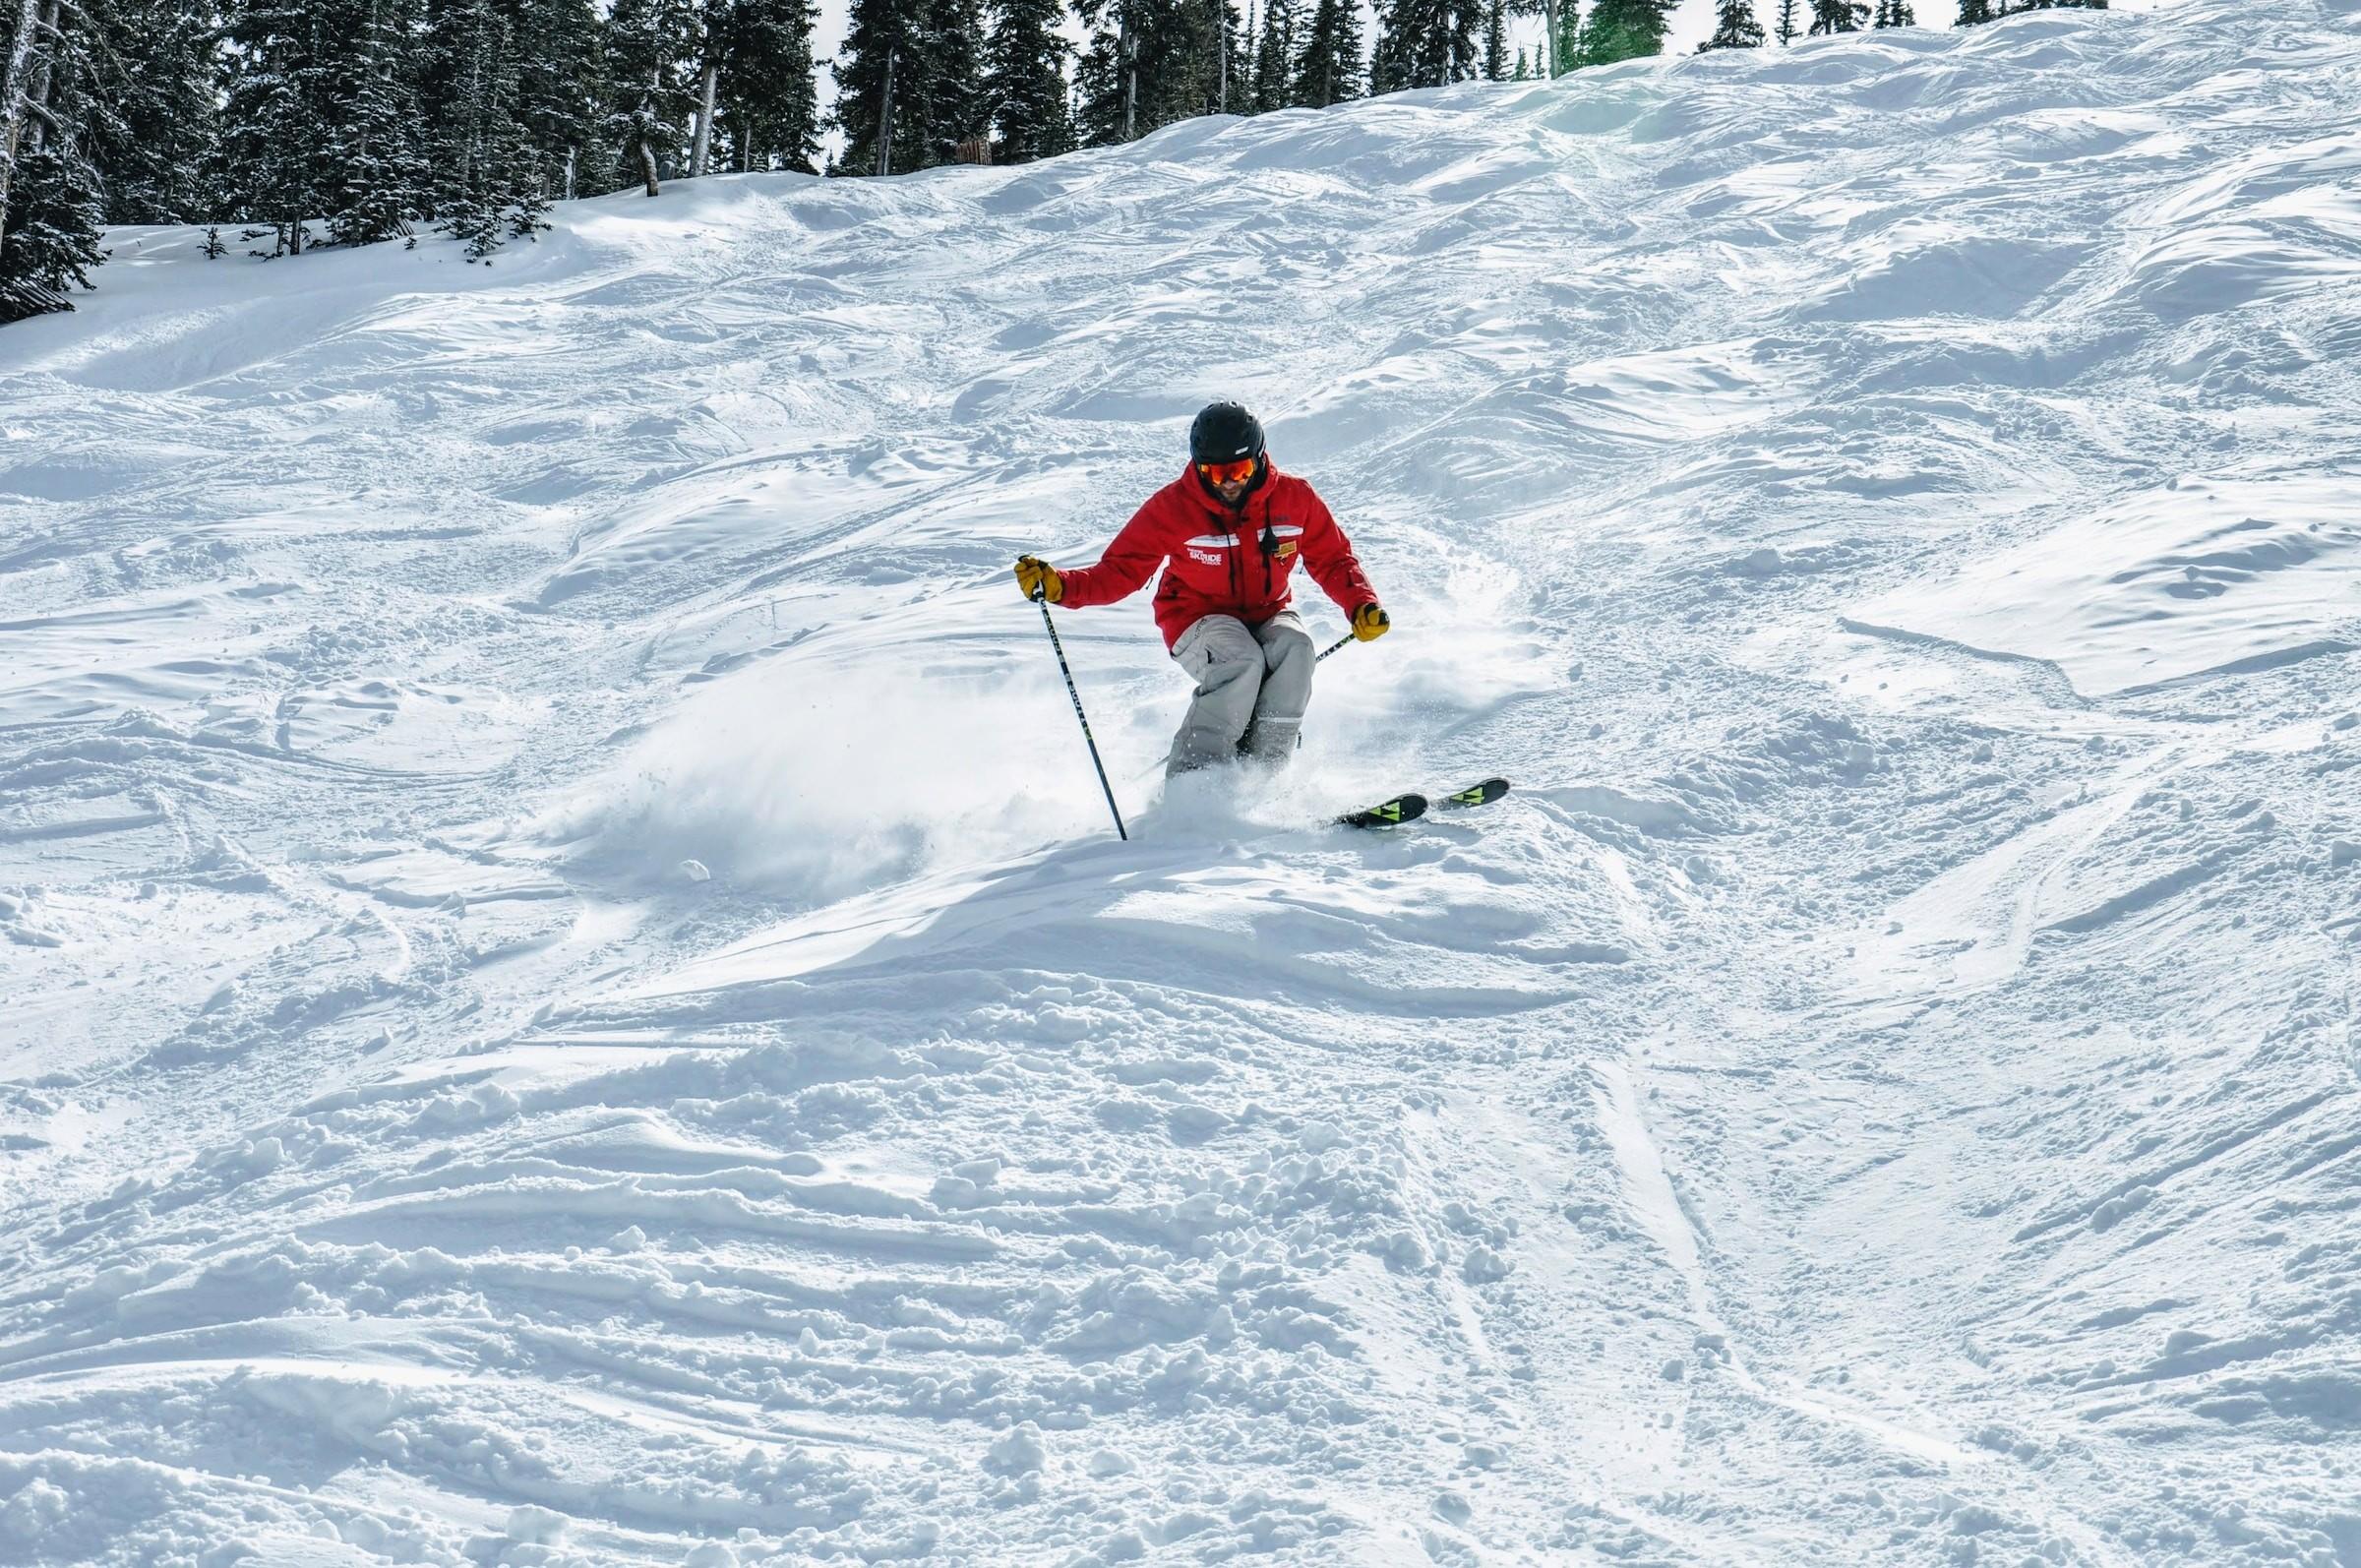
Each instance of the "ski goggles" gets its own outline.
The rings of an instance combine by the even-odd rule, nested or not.
[[[1212,484],[1217,486],[1242,482],[1251,478],[1259,459],[1249,456],[1233,462],[1197,463],[1198,471]]]

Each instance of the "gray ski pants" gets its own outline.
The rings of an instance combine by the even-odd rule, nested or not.
[[[1174,646],[1173,657],[1199,685],[1175,741],[1168,763],[1168,776],[1238,757],[1242,740],[1247,757],[1275,765],[1286,760],[1293,752],[1309,697],[1316,655],[1312,638],[1293,611],[1284,611],[1254,628],[1232,616],[1208,615],[1191,626]]]

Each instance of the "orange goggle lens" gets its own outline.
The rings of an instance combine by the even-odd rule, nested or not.
[[[1216,463],[1198,463],[1198,469],[1211,484],[1220,485],[1241,482],[1251,478],[1258,459],[1249,457],[1236,461]]]

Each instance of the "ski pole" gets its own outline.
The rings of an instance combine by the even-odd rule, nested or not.
[[[1120,813],[1072,676],[1052,619],[1046,593],[1037,593],[1033,596],[1038,604],[1086,742],[1092,761],[1119,832],[1119,837],[1127,842],[1127,831]]]
[[[1346,636],[1342,637],[1319,653],[1315,659],[1315,663],[1323,661],[1332,654],[1344,648],[1356,639],[1355,634],[1350,633]]]

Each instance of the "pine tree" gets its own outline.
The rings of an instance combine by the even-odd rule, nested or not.
[[[918,142],[919,154],[909,167],[925,167],[954,161],[960,143],[991,134],[991,105],[986,90],[985,64],[988,42],[980,0],[933,0],[927,11],[921,62],[924,68],[913,73],[908,101],[913,114],[909,125]]]
[[[1555,9],[1556,25],[1549,37],[1551,49],[1549,76],[1560,76],[1575,68],[1580,58],[1581,15],[1575,0],[1563,0]]]
[[[604,105],[610,96],[600,20],[590,0],[502,0],[512,30],[516,66],[515,114],[539,164],[541,187],[553,196],[574,197],[578,185],[604,192],[608,172],[621,162],[621,149],[611,142]],[[803,77],[809,79],[808,51]]]
[[[113,0],[105,12],[110,63],[86,137],[91,163],[105,172],[105,211],[109,223],[175,223],[212,215],[216,209],[207,176],[216,154],[219,16],[212,0]]]
[[[444,229],[465,242],[469,261],[484,261],[508,238],[528,237],[547,226],[547,167],[518,111],[521,94],[514,25],[488,0],[455,0],[438,27],[446,116],[437,151],[438,201]]]
[[[1250,113],[1251,79],[1254,33],[1251,24],[1252,0],[1248,0],[1248,15],[1241,16],[1233,0],[1216,0],[1224,36],[1224,71],[1222,112],[1236,114]]]
[[[1476,31],[1482,12],[1477,0],[1384,0],[1379,9],[1379,35],[1370,66],[1372,90],[1382,92],[1451,84],[1475,78],[1481,66]]]
[[[1979,25],[1995,20],[1997,15],[1992,0],[1960,0],[1955,26],[1964,27]]]
[[[274,235],[272,254],[300,254],[307,237],[305,221],[330,209],[329,124],[323,111],[329,102],[330,49],[321,15],[298,0],[236,0],[225,23],[230,73],[222,108],[220,198],[226,217],[267,228]]]
[[[609,95],[606,128],[619,155],[618,175],[626,183],[638,182],[650,198],[659,194],[661,177],[679,171],[683,139],[695,100],[694,81],[699,37],[696,15],[688,0],[615,0],[606,30]]]
[[[717,114],[727,136],[730,167],[744,171],[778,169],[817,174],[821,129],[812,47],[817,9],[809,0],[736,0],[723,58]],[[1055,0],[1033,0],[1037,4],[1055,4]]]
[[[333,241],[353,246],[410,234],[410,220],[430,207],[415,87],[417,30],[408,0],[361,0],[357,7],[340,7],[337,47],[332,50],[322,75],[330,112],[324,158],[329,232]]]
[[[1317,108],[1360,99],[1365,90],[1362,24],[1358,0],[1316,0],[1299,48],[1297,74],[1292,99],[1298,105]]]
[[[1914,10],[1908,0],[1876,0],[1872,26],[1878,29],[1911,27],[1916,25]]]
[[[1126,139],[1126,56],[1128,35],[1114,8],[1099,0],[1076,0],[1074,9],[1088,29],[1087,41],[1077,59],[1073,85],[1074,105],[1071,116],[1078,146],[1092,147],[1114,145]]]
[[[398,235],[431,208],[419,89],[424,36],[413,0],[233,0],[224,17],[226,88],[221,99],[214,197],[206,213],[269,227],[275,234],[274,252],[299,253],[309,240],[308,221],[325,217],[333,241],[356,245]]]
[[[92,288],[89,273],[106,258],[98,243],[103,211],[96,191],[96,170],[57,142],[46,140],[19,152],[5,230],[0,232],[0,325],[51,312],[72,310],[71,287]]]
[[[49,58],[47,32],[55,7],[47,0],[19,0],[0,12],[0,261],[4,261],[4,246],[12,197],[17,189],[22,161],[42,133],[46,106],[36,98],[35,84],[41,84],[40,94],[45,96]]]
[[[1077,0],[1076,11],[1092,31],[1077,68],[1076,135],[1083,146],[1103,146],[1131,140],[1181,119],[1215,111],[1222,99],[1226,52],[1232,49],[1232,13],[1226,0]]]
[[[1582,25],[1575,63],[1578,67],[1600,65],[1661,53],[1669,14],[1676,0],[1597,0]]]
[[[988,46],[985,88],[997,136],[996,155],[1002,162],[1022,162],[1066,151],[1073,143],[1066,105],[1064,62],[1072,47],[1059,30],[1063,13],[1059,0],[997,0]]]
[[[1508,79],[1508,50],[1504,0],[1492,0],[1486,17],[1483,73],[1486,80],[1497,82]]]
[[[1708,39],[1698,45],[1698,52],[1731,48],[1757,48],[1765,43],[1765,32],[1754,13],[1752,0],[1720,0],[1716,30]]]
[[[1525,49],[1521,45],[1516,52],[1512,81],[1523,82],[1530,80],[1529,66]]]
[[[1860,30],[1871,10],[1865,0],[1812,0],[1812,19],[1808,30],[1812,36]]]
[[[1265,113],[1291,106],[1295,100],[1295,75],[1298,44],[1296,0],[1265,0],[1260,17],[1260,31],[1253,48],[1249,106],[1252,113]]]
[[[88,272],[104,262],[97,227],[103,218],[98,173],[86,154],[83,133],[92,116],[92,75],[86,14],[57,0],[23,0],[0,28],[0,324],[71,308],[70,288],[91,286]]]
[[[848,31],[834,65],[838,92],[834,115],[846,141],[833,172],[867,175],[880,170],[880,131],[889,112],[906,119],[912,80],[924,70],[919,48],[925,30],[925,0],[852,0]],[[892,139],[897,154],[908,141],[897,124]],[[896,155],[888,167],[906,169],[913,166],[906,156]],[[887,103],[888,90],[897,90],[895,102]]]
[[[1775,35],[1783,46],[1790,44],[1795,37],[1799,35],[1798,13],[1799,0],[1778,0],[1779,6]]]

